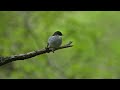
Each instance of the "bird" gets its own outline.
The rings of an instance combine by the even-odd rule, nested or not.
[[[51,48],[53,53],[54,53],[55,49],[61,46],[62,42],[62,38],[63,34],[59,31],[57,31],[53,33],[53,35],[48,38],[47,48]]]

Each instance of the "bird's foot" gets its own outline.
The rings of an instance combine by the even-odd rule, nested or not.
[[[53,48],[51,49],[54,54],[55,49],[56,48]]]
[[[45,49],[47,52],[48,54],[50,51],[51,50],[54,54],[55,48],[53,48],[45,47]]]

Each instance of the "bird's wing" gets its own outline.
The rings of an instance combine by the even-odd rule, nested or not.
[[[56,38],[53,36],[51,36],[50,38],[49,36],[48,43],[51,42],[55,41]]]

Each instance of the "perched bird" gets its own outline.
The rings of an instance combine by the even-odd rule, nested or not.
[[[54,53],[55,48],[57,48],[61,46],[62,42],[62,33],[60,31],[56,31],[56,33],[55,31],[53,35],[49,37],[47,45],[47,48],[51,48],[53,53]]]

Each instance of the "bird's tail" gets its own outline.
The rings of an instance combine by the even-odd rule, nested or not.
[[[49,44],[50,43],[47,43],[47,47],[45,48],[48,48]]]

